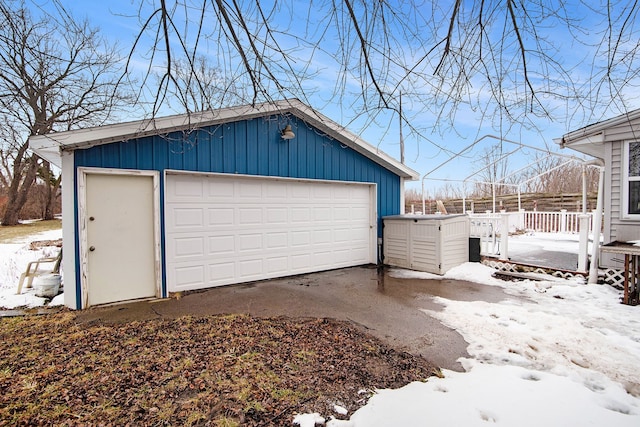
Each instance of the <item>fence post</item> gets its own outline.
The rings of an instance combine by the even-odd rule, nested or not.
[[[589,270],[587,268],[588,260],[588,239],[590,231],[589,225],[591,218],[591,214],[579,214],[579,243],[578,262],[577,271],[580,272],[585,273]]]
[[[500,254],[499,259],[504,261],[508,260],[508,246],[509,224],[509,213],[504,213],[500,215],[501,219],[500,242]]]
[[[517,229],[521,230],[525,230],[525,209],[520,209],[518,213]]]
[[[566,233],[567,231],[567,210],[565,209],[561,209],[560,216],[560,230],[556,230],[556,231],[560,231],[562,233]]]

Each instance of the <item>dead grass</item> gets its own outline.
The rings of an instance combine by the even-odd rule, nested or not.
[[[425,379],[436,371],[425,360],[392,349],[348,323],[327,319],[255,318],[244,315],[214,316],[131,322],[122,324],[80,323],[72,311],[49,315],[0,319],[0,420],[0,426],[43,425],[229,426],[290,426],[294,415],[300,412],[318,411],[331,416],[333,404],[340,404],[352,412],[366,402],[361,390],[402,386],[412,381]]]
[[[11,243],[29,237],[30,235],[52,230],[59,229],[62,227],[61,220],[57,219],[52,220],[28,222],[14,226],[0,226],[0,243]]]

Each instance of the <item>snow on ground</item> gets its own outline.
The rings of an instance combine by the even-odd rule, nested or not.
[[[396,390],[378,390],[365,406],[353,413],[348,421],[332,419],[325,424],[329,427],[424,426],[578,426],[640,426],[640,308],[620,304],[621,292],[607,285],[586,285],[582,279],[565,280],[549,276],[543,281],[506,282],[492,277],[493,270],[481,264],[468,263],[448,271],[444,278],[477,282],[486,285],[503,287],[506,293],[517,297],[494,303],[479,301],[457,301],[433,297],[444,308],[440,311],[422,310],[459,332],[469,344],[468,351],[471,357],[461,359],[465,373],[443,370],[443,378],[432,377],[425,382],[415,382]],[[577,252],[577,248],[561,243],[557,245],[547,236],[530,236],[532,243],[554,256],[557,251]],[[395,277],[431,280],[442,277],[426,273],[395,269],[389,273]],[[308,422],[314,418],[300,419]]]
[[[532,246],[540,248],[547,251],[558,252],[564,252],[578,255],[578,244],[580,235],[577,233],[555,233],[527,232],[529,233],[513,235],[509,237],[509,253],[515,251],[516,253],[525,252],[531,249]],[[589,238],[590,238],[589,251],[591,250],[592,235],[590,233]]]
[[[20,276],[26,269],[29,262],[42,258],[56,256],[60,249],[56,247],[46,247],[36,250],[29,250],[29,242],[40,240],[54,240],[62,238],[62,230],[58,229],[32,235],[26,237],[7,244],[0,244],[0,307],[11,309],[19,307],[40,307],[45,305],[63,305],[63,298],[59,295],[48,304],[48,299],[36,296],[34,289],[23,286],[23,291],[21,295],[16,295],[17,288]],[[53,263],[43,264],[40,270],[45,271],[53,267]]]

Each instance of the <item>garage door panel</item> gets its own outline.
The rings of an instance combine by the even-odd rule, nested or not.
[[[272,201],[270,202],[276,201],[280,202],[286,199],[291,196],[284,191],[282,186],[274,186],[270,185],[264,187],[265,201]]]
[[[167,211],[166,218],[167,227],[170,227],[177,232],[183,232],[181,231],[191,232],[201,230],[205,227],[204,222],[203,213],[201,209],[181,208],[177,209],[172,209],[171,211]]]
[[[313,245],[329,244],[333,241],[332,240],[333,235],[332,230],[326,229],[324,230],[317,230],[313,232]]]
[[[263,250],[262,238],[262,234],[247,234],[239,236],[239,253],[248,252],[254,252],[258,250]]]
[[[282,207],[267,207],[266,210],[266,221],[267,225],[276,225],[280,224],[285,225],[288,223],[288,212],[286,208]]]
[[[331,200],[332,196],[332,188],[328,187],[314,187],[313,190],[313,196],[314,200]]]
[[[333,264],[333,251],[318,251],[313,254],[313,262],[315,266],[322,268],[330,268]]]
[[[246,259],[238,261],[239,273],[240,277],[245,279],[248,278],[255,278],[259,276],[263,273],[263,260],[260,258],[256,258],[252,259]]]
[[[291,233],[292,240],[291,241],[291,246],[304,246],[304,247],[308,246],[311,242],[311,232],[309,231],[295,231]]]
[[[246,177],[211,175],[176,175],[168,173],[165,200],[167,216],[166,242],[168,290],[172,292],[271,278],[375,262],[375,222],[373,193],[370,185],[286,180],[258,177]],[[192,198],[204,189],[205,194],[199,201]],[[188,189],[190,180],[196,189]]]
[[[354,209],[349,207],[342,208],[336,209],[334,216],[334,221],[346,221],[350,223],[355,219],[359,218],[353,214],[358,212]],[[362,219],[368,219],[368,215],[365,217],[359,217]]]
[[[292,200],[297,201],[307,202],[311,199],[311,195],[310,188],[300,185],[295,185],[289,187],[288,191],[289,195]]]
[[[318,223],[319,222],[330,222],[332,219],[332,212],[331,208],[327,207],[318,207],[313,210],[313,216],[314,222]]]
[[[210,199],[221,201],[229,200],[233,200],[234,190],[234,186],[233,182],[217,182],[215,183],[211,182],[207,182],[208,195]]]
[[[185,177],[186,178],[179,178],[175,180],[175,188],[174,192],[175,196],[185,198],[196,198],[200,199],[204,196],[203,186],[203,182],[197,182],[195,183]]]
[[[305,271],[313,266],[311,262],[312,258],[311,254],[307,253],[302,253],[295,255],[291,256],[292,266],[291,265],[292,270],[297,271],[295,272],[301,271]]]
[[[342,188],[340,189],[336,189],[336,190],[333,197],[337,200],[349,200],[353,198],[354,194],[349,188]]]
[[[175,281],[181,285],[179,286],[198,286],[204,284],[205,276],[204,271],[204,267],[201,265],[192,265],[188,266],[179,267],[175,269]]]
[[[247,200],[253,203],[258,199],[262,199],[262,191],[263,187],[261,182],[252,182],[246,181],[238,184],[237,187],[236,196],[239,201]]]
[[[222,262],[218,263],[209,265],[209,277],[213,279],[210,280],[210,285],[213,286],[224,284],[232,280],[236,277],[236,271],[234,262]]]
[[[335,242],[339,243],[352,241],[355,234],[356,237],[358,235],[352,231],[354,230],[350,229],[337,229],[335,233]]]
[[[288,247],[288,233],[284,232],[273,232],[267,233],[266,244],[266,249],[280,249]]]
[[[311,209],[307,207],[294,207],[290,209],[291,217],[291,223],[308,223],[311,219]]]
[[[289,258],[282,256],[280,257],[275,257],[267,258],[266,262],[267,264],[267,272],[273,274],[287,274],[289,267]]]
[[[208,253],[213,255],[217,255],[221,253],[231,253],[235,252],[235,235],[222,235],[220,236],[210,236],[208,240],[209,242],[209,248]]]
[[[230,226],[234,225],[234,221],[235,213],[234,209],[228,208],[209,208],[208,211],[208,223],[207,223],[209,227],[214,226]]]
[[[204,256],[205,252],[205,245],[204,238],[200,237],[186,237],[184,238],[177,238],[175,241],[175,252],[174,256],[178,258]]]
[[[262,208],[250,208],[242,207],[237,210],[239,217],[238,216],[239,221],[239,225],[262,225],[263,220],[262,213]]]

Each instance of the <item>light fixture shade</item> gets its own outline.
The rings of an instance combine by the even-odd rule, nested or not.
[[[284,129],[282,129],[281,133],[281,137],[286,140],[289,140],[294,138],[295,137],[295,133],[292,130],[291,125],[286,125]]]

